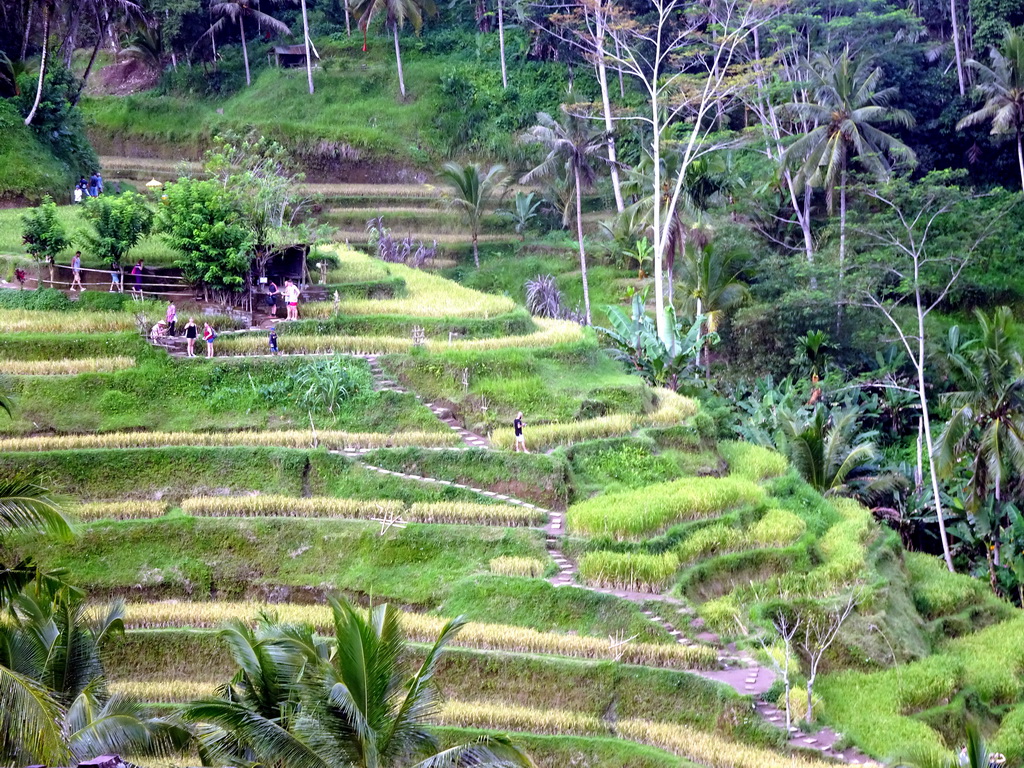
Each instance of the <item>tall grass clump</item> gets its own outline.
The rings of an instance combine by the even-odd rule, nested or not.
[[[679,568],[679,557],[674,553],[668,552],[657,555],[640,553],[620,553],[607,551],[587,552],[579,561],[579,572],[584,581],[594,586],[650,592],[657,592],[665,586]]]
[[[425,523],[457,523],[506,526],[528,526],[546,523],[546,514],[537,509],[529,509],[517,506],[498,504],[485,504],[450,501],[436,501],[434,502],[415,502],[410,508],[408,514],[409,519]]]
[[[733,551],[743,546],[746,540],[741,530],[725,523],[716,523],[695,530],[680,543],[676,551],[681,561],[685,563],[715,555]]]
[[[817,549],[824,562],[811,575],[812,582],[817,579],[831,587],[839,587],[857,580],[863,572],[866,566],[867,550],[865,544],[873,528],[873,518],[869,510],[852,499],[834,498],[828,501],[840,513],[842,520],[830,527],[817,543]]]
[[[729,466],[730,474],[757,482],[779,477],[788,470],[788,462],[783,455],[773,450],[750,443],[739,441],[721,441],[718,445],[718,450]]]
[[[610,724],[594,715],[569,710],[537,709],[511,704],[501,703],[448,701],[443,704],[438,718],[441,725],[509,731],[522,731],[541,733],[583,735],[610,735]]]
[[[0,311],[0,334],[23,333],[66,333],[72,324],[76,333],[104,333],[137,330],[135,315],[125,312],[76,312],[73,316],[65,312],[4,309]]]
[[[800,537],[806,531],[806,522],[797,515],[789,511],[781,509],[771,509],[756,523],[751,526],[746,532],[746,540],[753,546],[782,546],[790,543]]]
[[[546,654],[589,659],[618,659],[625,663],[677,669],[715,669],[718,665],[716,649],[706,646],[685,646],[674,643],[632,643],[615,648],[607,638],[539,631],[517,626],[469,622],[452,642],[458,646],[486,650]],[[321,605],[276,604],[236,602],[161,602],[127,604],[125,626],[138,629],[177,628],[216,628],[233,618],[253,622],[262,613],[275,615],[283,622],[309,624],[322,631],[329,631],[333,626],[329,608]],[[402,616],[403,628],[414,642],[432,642],[447,622],[445,618],[430,615],[407,613]]]
[[[367,500],[322,497],[314,498],[300,498],[277,495],[193,497],[185,499],[181,502],[182,511],[193,516],[226,517],[298,517],[321,518],[371,518],[379,516],[400,514],[404,509],[403,502],[385,499]]]
[[[904,556],[905,563],[911,579],[911,592],[916,608],[928,620],[957,613],[971,606],[984,603],[991,595],[985,583],[966,574],[952,573],[942,564],[941,560],[925,553],[906,552]]]
[[[706,478],[689,478],[648,486],[640,489],[608,493],[573,505],[568,512],[568,525],[572,531],[595,536],[607,535],[620,540],[645,536],[661,531],[675,523],[717,516],[728,510],[743,506],[761,504],[766,496],[764,490],[751,481],[733,477],[721,478]]]
[[[657,427],[669,427],[679,425],[698,412],[699,406],[696,401],[665,388],[653,388],[652,391],[655,397],[655,409],[645,417],[645,422],[648,426]]]
[[[165,502],[157,501],[131,500],[105,503],[93,503],[81,504],[73,508],[73,513],[76,518],[83,521],[104,520],[122,520],[151,519],[163,516],[166,512],[168,506]]]
[[[80,435],[55,435],[0,439],[0,451],[44,451],[90,449],[170,447],[179,446],[239,446],[305,448],[317,447],[338,450],[400,446],[442,447],[458,444],[461,440],[451,431],[426,432],[418,431],[387,433],[353,433],[329,430],[313,432],[306,430],[268,430],[264,431],[209,432],[124,432]]]
[[[492,573],[509,576],[536,578],[542,576],[546,569],[546,563],[538,558],[510,556],[503,556],[490,560],[489,568]]]
[[[2,373],[10,375],[75,375],[83,373],[106,373],[125,369],[135,366],[135,361],[132,357],[119,356],[117,357],[101,357],[74,359],[46,360],[5,360],[2,364]]]
[[[642,720],[620,720],[615,727],[620,737],[665,749],[709,768],[834,768],[835,762],[783,753],[726,739],[712,732],[700,731],[686,726],[651,722]]]

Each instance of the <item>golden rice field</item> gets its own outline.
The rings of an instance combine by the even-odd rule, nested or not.
[[[49,360],[5,360],[2,365],[2,373],[10,375],[73,375],[85,373],[107,373],[132,367],[136,364],[133,358],[125,356],[112,356],[75,359]]]
[[[388,264],[391,275],[405,279],[407,296],[390,299],[345,299],[340,302],[339,311],[351,315],[384,314],[437,317],[487,318],[515,310],[515,302],[507,297],[488,294],[464,287],[436,275],[400,264]],[[342,245],[328,247],[340,258],[342,273],[350,264],[354,270],[365,269],[365,263],[372,258]],[[334,313],[333,302],[312,302],[302,306],[300,312],[305,317],[328,317]]]
[[[545,450],[560,446],[566,446],[587,440],[623,436],[640,427],[666,427],[681,424],[700,409],[696,401],[666,389],[656,388],[654,392],[656,400],[656,408],[642,417],[629,414],[613,414],[580,421],[534,425],[530,427],[527,436],[528,446],[533,450]],[[493,430],[488,436],[493,447],[510,450],[514,444],[514,431],[505,427]],[[534,320],[538,324],[562,321]],[[487,339],[480,341],[502,341]]]
[[[534,319],[539,330],[528,334],[477,339],[448,341],[431,339],[424,340],[423,348],[429,351],[480,351],[510,348],[535,348],[555,346],[580,342],[585,338],[583,329],[577,324],[556,320]],[[409,353],[415,346],[411,337],[288,334],[279,336],[278,348],[284,354],[321,354],[344,353],[367,355],[380,354]],[[239,334],[218,338],[217,349],[221,355],[242,355],[267,354],[266,334]]]
[[[261,431],[213,432],[124,432],[77,435],[51,435],[0,439],[0,451],[41,451],[87,449],[138,448],[186,446],[243,446],[301,448],[317,447],[338,450],[400,446],[443,447],[458,445],[461,441],[455,433],[448,431],[426,432],[417,431],[390,433],[352,433],[340,431],[279,430]]]
[[[489,560],[489,569],[492,573],[509,576],[537,578],[543,575],[547,567],[547,563],[537,558],[514,556],[502,556]]]
[[[619,659],[625,663],[679,669],[714,669],[718,664],[716,650],[706,646],[685,646],[674,643],[631,643],[615,649],[608,638],[545,632],[516,626],[470,622],[458,633],[454,645],[476,649],[546,654],[589,659]],[[145,629],[190,627],[197,628],[217,628],[231,619],[253,620],[262,613],[275,614],[281,621],[308,624],[327,632],[332,625],[331,612],[326,606],[245,602],[156,602],[157,603],[128,603],[125,621],[127,627]],[[412,641],[433,642],[447,620],[441,617],[407,613],[402,618],[404,628]]]
[[[84,522],[99,520],[123,520],[150,519],[160,517],[167,512],[168,504],[160,501],[119,501],[119,502],[79,504],[71,509],[74,517]]]
[[[68,333],[69,323],[73,322],[75,332],[84,333],[94,333],[137,330],[135,315],[127,312],[75,312],[73,318],[66,312],[7,309],[0,309],[0,333]]]
[[[451,501],[417,502],[407,507],[402,501],[387,499],[366,500],[323,497],[301,498],[276,495],[253,495],[249,496],[217,496],[188,498],[182,501],[181,508],[187,514],[195,516],[228,517],[293,517],[378,519],[386,517],[399,517],[409,522],[472,524],[510,526],[526,526],[544,523],[547,516],[539,510],[509,505]]]

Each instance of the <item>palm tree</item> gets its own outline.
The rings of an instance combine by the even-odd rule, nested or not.
[[[595,160],[607,162],[601,153],[608,140],[607,134],[595,129],[594,125],[581,116],[572,114],[563,104],[562,108],[563,118],[560,123],[545,113],[537,113],[537,124],[521,137],[524,142],[542,144],[547,150],[548,154],[538,166],[522,177],[521,183],[530,184],[540,178],[556,177],[559,168],[564,169],[566,177],[571,179],[574,185],[577,230],[583,287],[586,322],[589,326],[592,322],[582,220],[582,197],[584,190],[591,188],[596,180]]]
[[[451,208],[462,210],[471,227],[474,264],[479,269],[478,240],[484,213],[496,193],[503,191],[507,177],[507,172],[505,166],[497,164],[484,171],[478,164],[468,164],[464,166],[454,162],[445,163],[438,177],[451,185],[453,194],[447,196],[446,200]]]
[[[375,15],[382,12],[386,14],[385,26],[391,29],[393,36],[401,96],[405,99],[406,93],[399,41],[399,31],[408,19],[417,35],[422,27],[424,15],[437,16],[437,7],[433,0],[355,0],[352,5],[352,10],[364,35],[364,52],[366,48],[366,35],[368,27]]]
[[[870,472],[879,455],[873,441],[875,433],[860,431],[860,410],[855,407],[830,409],[818,404],[808,418],[805,410],[780,415],[781,432],[776,438],[776,444],[810,485],[825,495],[870,495],[891,488],[893,479],[889,476],[878,476]]]
[[[253,0],[219,0],[210,6],[211,15],[220,18],[209,29],[206,34],[213,36],[229,22],[238,24],[241,40],[246,77],[246,84],[251,86],[251,77],[244,24],[246,18],[254,21],[261,27],[265,26],[271,31],[282,34],[290,34],[290,28],[284,23],[261,11]]]
[[[957,125],[957,130],[991,121],[991,135],[1014,135],[1016,141],[1018,161],[1022,187],[1024,190],[1024,148],[1022,144],[1022,132],[1024,128],[1024,36],[1013,29],[1006,33],[1000,50],[993,47],[990,51],[991,68],[971,58],[967,65],[978,73],[979,80],[975,87],[978,93],[985,97],[985,103],[981,108],[960,120]]]
[[[969,510],[977,513],[994,494],[996,518],[1001,524],[1003,496],[1013,477],[1024,477],[1024,360],[1015,345],[1015,324],[1011,309],[999,306],[990,317],[977,309],[975,313],[980,329],[979,337],[971,341],[959,343],[959,328],[950,332],[951,341],[947,356],[959,388],[943,397],[953,410],[937,444],[940,471],[950,475],[966,458],[968,463],[967,504]],[[987,548],[993,589],[997,586],[995,570],[999,564],[999,523],[993,527],[993,548]]]
[[[388,605],[376,606],[367,615],[345,602],[331,599],[335,645],[332,653],[321,641],[313,640],[312,629],[267,625],[261,638],[253,638],[261,653],[254,655],[245,650],[249,640],[231,651],[237,662],[239,650],[248,668],[241,670],[250,680],[263,679],[269,668],[273,679],[281,675],[288,681],[275,697],[283,701],[301,701],[299,710],[284,706],[257,711],[257,700],[236,698],[228,690],[222,698],[195,702],[186,709],[185,718],[204,724],[202,748],[227,746],[244,749],[249,762],[271,763],[282,768],[328,768],[339,764],[357,768],[426,768],[445,765],[504,766],[533,766],[531,761],[503,737],[482,736],[462,745],[441,751],[424,722],[438,711],[439,693],[435,678],[441,654],[465,622],[459,619],[448,622],[416,671],[410,675],[407,670],[408,644],[402,629],[400,612]],[[218,756],[224,763],[239,764],[229,751]]]
[[[852,58],[848,47],[838,58],[833,59],[824,54],[816,54],[806,70],[812,85],[813,100],[789,103],[785,107],[793,116],[816,126],[787,148],[783,161],[785,168],[799,164],[798,182],[825,188],[829,212],[834,211],[834,192],[838,186],[840,201],[839,277],[842,282],[845,265],[848,171],[851,159],[856,158],[865,169],[881,180],[888,178],[897,162],[916,163],[916,157],[913,151],[898,139],[877,127],[886,124],[909,127],[915,123],[909,111],[891,108],[899,89],[892,87],[879,90],[883,72],[866,57]]]
[[[687,289],[685,310],[690,317],[705,317],[706,334],[715,334],[725,314],[741,305],[750,295],[749,288],[739,279],[740,271],[735,265],[737,254],[716,249],[711,239],[712,231],[699,225],[690,231],[681,272],[681,280]],[[710,343],[704,345],[705,357],[705,376],[710,377]]]

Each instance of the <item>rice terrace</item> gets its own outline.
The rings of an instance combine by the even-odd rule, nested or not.
[[[766,0],[473,0],[0,0],[0,768],[825,768],[829,766],[1024,768],[1024,7],[1022,3]]]

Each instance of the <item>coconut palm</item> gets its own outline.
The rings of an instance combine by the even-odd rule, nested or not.
[[[474,263],[479,268],[478,240],[484,213],[495,195],[503,191],[507,177],[506,167],[500,164],[492,166],[485,171],[482,167],[476,164],[461,165],[453,161],[444,165],[438,176],[441,181],[446,182],[452,189],[445,199],[451,208],[461,211],[465,216],[471,228]]]
[[[521,139],[527,143],[537,143],[547,149],[547,156],[539,165],[522,177],[521,183],[530,184],[539,179],[556,177],[560,168],[564,170],[566,178],[571,179],[574,186],[576,209],[576,219],[586,318],[588,326],[592,322],[582,221],[582,196],[584,191],[592,187],[597,177],[596,168],[598,162],[608,162],[602,152],[608,140],[607,134],[595,128],[593,123],[578,115],[573,114],[563,105],[561,123],[545,113],[537,113],[537,123]]]
[[[385,13],[385,26],[390,29],[393,35],[400,90],[402,97],[406,97],[406,92],[399,40],[399,30],[409,21],[417,35],[422,27],[424,16],[437,16],[437,7],[433,0],[354,0],[350,8],[358,20],[358,25],[364,35],[364,52],[366,48],[366,32],[375,15]]]
[[[185,718],[204,724],[203,747],[212,756],[225,744],[231,748],[217,756],[221,762],[237,764],[237,749],[243,749],[250,762],[272,763],[281,768],[328,768],[339,764],[356,768],[429,768],[458,765],[491,766],[532,766],[532,761],[502,737],[481,736],[465,744],[439,751],[436,740],[424,724],[438,710],[439,690],[434,676],[443,651],[463,625],[461,618],[448,622],[416,671],[408,675],[408,644],[401,627],[400,611],[384,604],[371,609],[367,615],[345,602],[331,599],[335,644],[331,653],[321,641],[315,641],[309,628],[267,626],[261,638],[252,637],[233,649],[233,656],[247,665],[239,671],[267,691],[279,674],[288,681],[272,699],[301,702],[301,707],[279,706],[261,710],[258,698],[245,699],[226,690],[224,697],[195,702],[186,709]]]
[[[237,23],[241,39],[247,86],[251,84],[251,78],[244,23],[246,19],[256,22],[262,30],[265,26],[268,30],[281,34],[290,34],[290,28],[285,24],[259,9],[257,0],[218,0],[209,7],[211,15],[219,18],[208,30],[205,34],[214,35],[229,23]]]
[[[915,153],[897,138],[879,129],[879,125],[913,126],[914,121],[909,111],[891,108],[898,94],[896,87],[879,89],[883,72],[866,57],[852,57],[848,47],[836,59],[819,53],[809,63],[806,74],[811,83],[812,100],[789,103],[784,107],[792,116],[816,126],[787,148],[782,162],[788,167],[799,167],[798,182],[825,188],[829,213],[834,210],[835,190],[839,190],[840,216],[839,274],[842,280],[845,264],[848,173],[851,161],[856,158],[863,168],[881,180],[887,179],[897,163],[916,164]]]
[[[1022,144],[1022,132],[1024,128],[1024,37],[1017,31],[1011,30],[1006,33],[1000,49],[993,47],[990,51],[991,68],[971,58],[967,65],[978,73],[978,81],[975,86],[976,91],[986,99],[984,105],[959,121],[957,125],[958,130],[990,121],[992,135],[1011,135],[1015,137],[1021,183],[1024,190],[1024,148]]]
[[[1004,493],[1014,480],[1024,476],[1024,360],[1015,345],[1015,324],[1011,310],[1000,306],[989,316],[979,310],[975,313],[981,334],[972,341],[960,342],[958,327],[952,330],[947,354],[958,389],[945,395],[944,400],[953,410],[937,444],[940,471],[948,475],[954,472],[963,461],[967,460],[967,508],[976,513],[994,495],[996,520],[1002,521]],[[991,579],[996,587],[995,569],[999,564],[999,524],[993,526],[993,547],[989,549]]]

